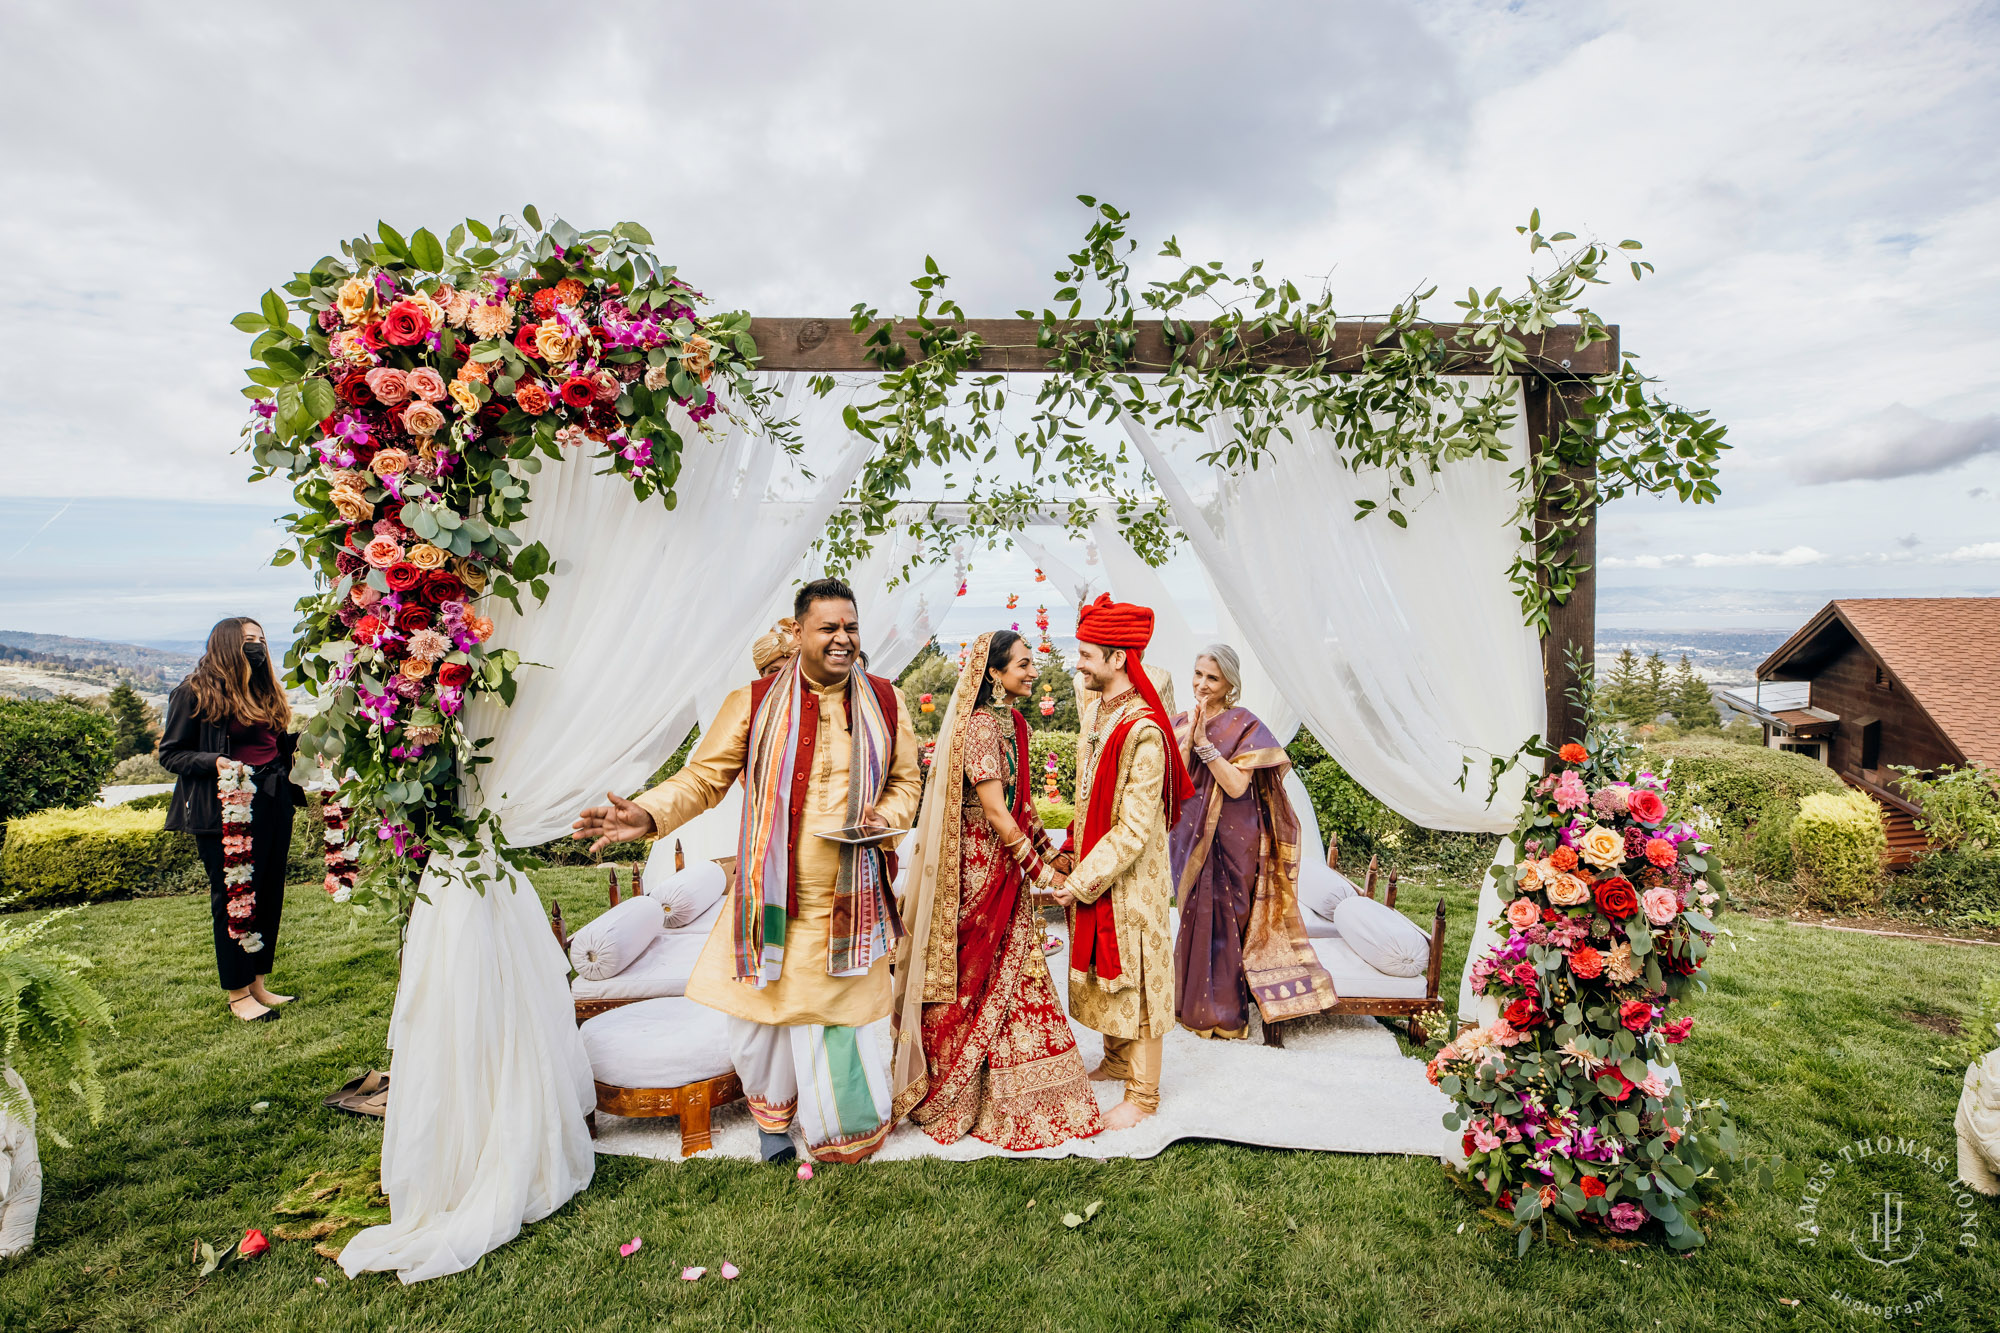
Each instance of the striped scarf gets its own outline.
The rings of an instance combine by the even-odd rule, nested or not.
[[[733,947],[736,978],[760,988],[781,976],[787,928],[786,912],[792,868],[789,802],[795,776],[805,684],[796,657],[782,668],[749,721],[746,763],[746,795],[740,832],[738,889],[733,902]],[[828,973],[837,976],[861,975],[890,951],[902,930],[889,906],[885,856],[878,847],[842,845],[829,938]],[[866,675],[858,667],[851,672],[847,694],[852,720],[846,823],[859,824],[864,808],[878,800],[886,779],[893,734]]]

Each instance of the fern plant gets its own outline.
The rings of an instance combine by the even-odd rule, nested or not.
[[[42,941],[55,923],[81,909],[68,907],[23,924],[0,922],[0,1069],[11,1069],[24,1051],[46,1055],[70,1090],[82,1101],[93,1125],[103,1117],[105,1095],[91,1039],[96,1031],[116,1032],[109,1003],[82,975],[94,964],[86,957]],[[31,1110],[27,1096],[10,1082],[0,1082],[0,1109],[26,1120]],[[70,1144],[51,1127],[49,1136],[65,1148]]]

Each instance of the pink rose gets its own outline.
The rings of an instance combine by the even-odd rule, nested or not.
[[[406,384],[409,392],[428,402],[434,403],[442,401],[447,396],[447,387],[440,373],[431,367],[425,366],[410,371],[406,378]]]
[[[1642,823],[1656,823],[1665,817],[1665,806],[1663,800],[1658,793],[1646,788],[1637,788],[1631,792],[1628,802],[1628,810],[1631,817]]]
[[[1508,919],[1515,927],[1524,929],[1536,923],[1540,916],[1540,910],[1534,902],[1525,898],[1517,898],[1507,908]]]
[[[394,368],[378,367],[367,372],[365,376],[366,384],[380,402],[388,406],[394,406],[402,403],[408,399],[410,390],[406,373]]]
[[[1645,1222],[1647,1215],[1641,1207],[1632,1203],[1622,1201],[1612,1206],[1609,1215],[1609,1225],[1613,1231],[1626,1232],[1638,1230]]]
[[[1669,925],[1680,912],[1679,900],[1673,890],[1663,887],[1646,890],[1642,897],[1642,906],[1648,922],[1656,926]]]
[[[402,560],[404,553],[402,546],[392,538],[378,537],[369,541],[363,552],[364,558],[372,567],[384,569]]]

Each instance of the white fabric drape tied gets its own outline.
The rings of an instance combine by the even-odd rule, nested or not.
[[[521,653],[518,694],[511,708],[483,699],[466,710],[467,731],[491,739],[468,799],[496,813],[510,843],[531,846],[565,833],[578,810],[610,791],[631,792],[678,746],[696,720],[697,700],[724,674],[748,678],[747,650],[771,590],[794,568],[865,460],[869,445],[841,427],[836,404],[812,399],[796,407],[809,450],[798,461],[739,423],[707,439],[686,422],[677,509],[634,499],[627,481],[575,452],[537,473],[522,537],[544,543],[557,561],[547,602],[494,609],[494,641]],[[394,1056],[381,1174],[394,1220],[356,1235],[340,1257],[346,1273],[393,1269],[407,1283],[460,1271],[566,1201],[591,1180],[594,1158],[584,1119],[595,1103],[590,1067],[576,1030],[563,957],[527,879],[495,865],[489,852],[485,893],[454,876],[443,856],[428,871],[408,931],[390,1035]]]
[[[1509,755],[1546,727],[1539,636],[1525,623],[1507,572],[1520,546],[1511,518],[1518,499],[1512,476],[1527,445],[1517,425],[1510,460],[1464,459],[1405,489],[1406,529],[1380,513],[1356,522],[1354,501],[1369,498],[1386,510],[1390,479],[1381,469],[1351,470],[1327,433],[1300,419],[1260,466],[1223,472],[1194,460],[1227,444],[1233,423],[1219,417],[1202,436],[1180,430],[1160,439],[1127,417],[1124,427],[1149,467],[1247,648],[1331,757],[1384,804],[1420,824],[1434,829],[1507,833],[1515,827],[1526,778],[1517,769],[1488,802],[1488,758]],[[1479,903],[1480,923],[1498,913],[1490,872]],[[1481,926],[1467,962],[1494,942]],[[1461,973],[1461,1012],[1470,1018],[1472,1005]]]

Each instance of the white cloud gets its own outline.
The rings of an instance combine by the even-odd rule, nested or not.
[[[2000,413],[1958,422],[1942,421],[1898,403],[1863,421],[1857,422],[1822,441],[1809,442],[1787,458],[1789,469],[1799,480],[1811,483],[1882,479],[1929,474],[1957,466],[1982,455],[2000,453]]]
[[[1801,544],[1781,551],[1756,551],[1736,553],[1650,554],[1605,557],[1598,562],[1605,569],[1661,570],[1685,568],[1747,568],[1762,567],[1784,569],[1812,566],[1856,567],[1883,565],[1943,565],[2000,562],[2000,542],[1992,541],[1961,546],[1949,552],[1922,556],[1907,548],[1891,552],[1863,552],[1832,555]]]

